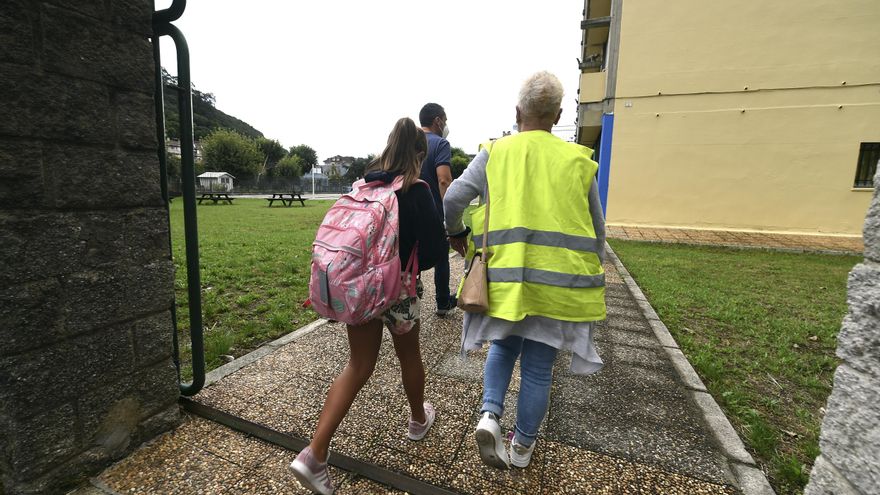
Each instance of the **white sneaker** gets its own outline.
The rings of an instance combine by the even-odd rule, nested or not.
[[[425,423],[417,423],[410,417],[408,424],[408,437],[410,440],[417,441],[422,440],[428,432],[433,424],[436,414],[435,410],[431,403],[424,402],[423,406],[424,408],[426,419]]]
[[[510,461],[512,465],[521,468],[525,468],[529,465],[533,451],[537,442],[536,440],[528,447],[519,444],[513,439],[511,439],[510,448]]]
[[[476,439],[479,449],[480,456],[483,462],[490,466],[501,469],[509,469],[509,458],[502,439],[501,430],[497,420],[493,414],[489,412],[485,412],[479,422],[475,434]]]
[[[327,463],[318,461],[313,455],[310,447],[307,447],[299,453],[289,467],[301,485],[314,493],[322,495],[333,495],[335,488],[330,479]]]

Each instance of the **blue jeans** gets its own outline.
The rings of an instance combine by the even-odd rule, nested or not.
[[[449,284],[450,280],[450,267],[448,253],[437,262],[434,268],[435,296],[438,309],[449,309],[451,301]],[[446,252],[449,248],[448,242],[446,244]]]
[[[517,403],[517,415],[515,429],[515,439],[520,445],[529,446],[534,442],[547,410],[552,380],[552,369],[558,350],[542,343],[516,336],[510,336],[504,339],[492,341],[484,369],[484,392],[481,412],[491,412],[500,418],[504,410],[504,401],[516,360],[520,358],[521,372],[521,383]]]

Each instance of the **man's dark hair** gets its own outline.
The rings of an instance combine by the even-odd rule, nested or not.
[[[422,108],[419,114],[420,125],[424,127],[429,127],[437,117],[445,117],[445,111],[443,107],[435,103],[427,103]]]

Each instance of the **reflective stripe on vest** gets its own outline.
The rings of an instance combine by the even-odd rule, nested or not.
[[[593,152],[587,148],[564,141],[544,131],[529,131],[500,139],[487,146],[489,157],[486,170],[490,201],[488,245],[491,253],[488,263],[489,295],[490,306],[487,315],[511,321],[518,321],[528,316],[541,316],[568,321],[597,321],[605,318],[604,289],[605,277],[598,255],[600,249],[590,214],[588,194],[599,165],[589,158]],[[470,223],[473,233],[469,253],[482,244],[484,206],[475,208]]]
[[[536,245],[559,247],[567,249],[597,253],[599,252],[599,244],[597,239],[589,237],[565,234],[557,232],[532,230],[524,227],[516,227],[511,229],[492,231],[487,243],[490,246],[521,242]],[[482,233],[473,237],[474,245],[482,246]]]
[[[489,268],[488,273],[488,280],[491,282],[529,282],[538,283],[551,286],[570,288],[592,288],[604,286],[605,282],[604,274],[592,275],[578,275],[528,268]]]

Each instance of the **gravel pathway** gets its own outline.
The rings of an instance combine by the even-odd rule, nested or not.
[[[427,373],[426,397],[439,411],[435,426],[422,442],[410,442],[405,435],[408,412],[390,337],[386,334],[375,373],[359,396],[331,444],[333,450],[459,493],[476,494],[598,493],[727,494],[740,493],[732,465],[706,425],[704,417],[634,298],[612,263],[607,264],[609,317],[598,332],[598,345],[606,366],[599,374],[583,377],[568,374],[569,356],[561,356],[556,367],[550,409],[530,467],[502,472],[481,464],[473,437],[480,402],[483,350],[463,361],[458,357],[461,311],[440,319],[434,315],[432,272],[424,273],[425,296],[421,345]],[[94,484],[106,493],[185,494],[207,493],[240,494],[305,493],[285,468],[295,454],[195,416],[187,416],[182,426],[134,452],[96,478]],[[331,322],[277,344],[277,348],[216,381],[196,396],[195,400],[284,433],[306,438],[312,434],[329,384],[344,365],[348,350],[343,325]],[[341,494],[402,493],[334,468],[332,474]],[[516,370],[502,427],[512,428],[518,379]],[[461,258],[452,259],[453,280],[462,275]]]

